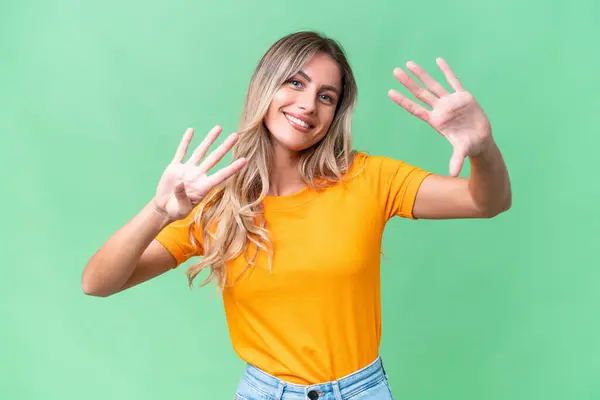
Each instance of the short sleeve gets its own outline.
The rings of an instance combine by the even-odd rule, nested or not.
[[[202,240],[202,234],[201,230],[194,221],[194,216],[198,210],[198,205],[187,217],[181,220],[175,221],[165,227],[155,238],[160,243],[167,249],[176,260],[178,266],[194,256],[199,256],[203,255]],[[192,235],[195,240],[192,242]]]
[[[376,182],[376,189],[384,207],[385,219],[386,221],[395,216],[399,216],[403,218],[416,219],[413,214],[413,209],[419,188],[424,179],[432,173],[413,165],[408,164],[403,161],[381,156],[371,156],[369,159],[369,173],[374,175]]]

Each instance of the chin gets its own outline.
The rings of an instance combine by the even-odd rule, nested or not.
[[[274,142],[279,147],[291,152],[299,152],[308,149],[319,141],[311,137],[306,137],[306,135],[299,132],[292,131],[286,130],[281,130],[275,134],[271,133],[271,137]]]
[[[302,143],[286,141],[278,140],[276,139],[280,146],[281,147],[290,152],[300,152],[305,150],[309,148],[314,144],[312,143],[308,143],[302,142]]]

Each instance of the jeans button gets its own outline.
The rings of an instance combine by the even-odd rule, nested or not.
[[[314,390],[310,390],[307,394],[309,399],[312,400],[316,400],[320,397],[318,392]]]

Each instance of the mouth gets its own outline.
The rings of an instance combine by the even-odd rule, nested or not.
[[[283,113],[290,124],[293,127],[298,130],[305,132],[307,132],[314,128],[314,125],[313,125],[309,123],[305,120],[300,118],[300,117],[283,112]]]

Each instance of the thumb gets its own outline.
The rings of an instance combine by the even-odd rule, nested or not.
[[[184,183],[182,181],[178,181],[175,186],[174,188],[174,192],[175,196],[178,200],[184,200],[188,197],[187,196]]]
[[[188,207],[188,208],[192,206],[191,201],[186,192],[184,183],[180,181],[178,181],[175,186],[174,189],[174,194],[178,203],[182,206]]]
[[[464,163],[464,157],[465,159],[464,153],[459,149],[455,148],[454,147],[452,156],[450,160],[449,167],[450,176],[456,177],[459,175]]]

